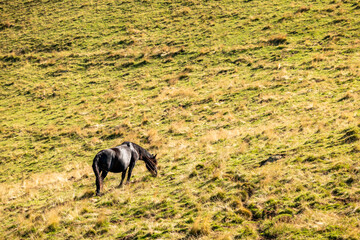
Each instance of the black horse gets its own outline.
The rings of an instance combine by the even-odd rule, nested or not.
[[[122,186],[126,174],[127,168],[128,170],[127,184],[129,182],[133,168],[138,160],[142,160],[146,163],[146,168],[155,176],[157,176],[157,165],[156,154],[155,156],[149,153],[148,151],[136,144],[131,142],[124,142],[119,146],[112,148],[102,150],[96,154],[95,158],[94,158],[92,167],[96,177],[96,195],[99,196],[103,185],[103,181],[109,172],[117,173],[122,172],[122,178],[120,183],[118,187]]]

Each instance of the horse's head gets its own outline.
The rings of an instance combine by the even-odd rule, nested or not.
[[[146,166],[146,167],[153,175],[154,176],[156,177],[158,172],[157,171],[157,161],[156,156],[158,155],[150,155],[152,156],[148,158],[146,162],[145,160]]]

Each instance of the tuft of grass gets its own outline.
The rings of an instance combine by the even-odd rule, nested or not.
[[[295,13],[302,13],[310,11],[310,6],[302,6],[298,8]]]
[[[287,41],[287,36],[284,34],[280,34],[272,36],[266,41],[266,43],[267,45],[276,46],[283,44],[285,44]]]
[[[218,192],[210,197],[210,201],[224,201],[226,197],[226,193],[222,190],[219,190]]]
[[[246,218],[247,219],[251,219],[253,215],[252,216],[252,212],[248,209],[244,207],[238,207],[235,212],[235,213],[240,215]]]
[[[189,232],[189,235],[197,237],[210,234],[211,229],[210,224],[210,217],[208,216],[198,216],[192,226]]]
[[[344,130],[343,129],[342,134],[343,134],[341,138],[340,139],[342,142],[347,144],[356,142],[357,141],[360,139],[359,130],[358,128],[349,128]]]
[[[95,226],[96,229],[101,228],[107,227],[109,224],[109,223],[105,214],[101,213],[102,214],[99,214],[96,221]]]
[[[354,99],[354,95],[351,93],[346,93],[345,95],[338,100],[338,102],[345,101],[350,99]]]
[[[11,22],[7,21],[2,21],[0,24],[0,30],[5,30],[3,29],[14,27],[14,26]]]
[[[46,226],[47,226],[44,231],[47,233],[52,232],[54,232],[59,228],[60,224],[60,219],[59,212],[55,211],[57,210],[53,210],[48,213],[47,212],[46,221]]]
[[[314,1],[310,4],[284,0],[206,1],[125,1],[103,0],[89,2],[79,1],[42,1],[14,0],[9,4],[1,4],[2,18],[0,22],[0,77],[1,81],[0,114],[0,163],[1,239],[78,239],[85,238],[108,239],[215,239],[219,238],[248,239],[358,239],[359,199],[359,117],[358,101],[360,70],[358,62],[360,43],[356,29],[359,5],[354,0]],[[157,156],[161,171],[154,179],[140,160],[136,163],[130,183],[118,189],[121,173],[108,173],[102,197],[94,197],[95,177],[91,167],[94,156],[100,150],[118,145],[125,141],[135,142]]]

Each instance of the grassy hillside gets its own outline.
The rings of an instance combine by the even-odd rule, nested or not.
[[[7,0],[0,3],[0,78],[1,84],[0,107],[0,239],[9,239],[231,239],[359,239],[360,233],[360,112],[359,108],[360,76],[360,5],[357,0],[294,1],[278,0],[274,1],[244,0],[239,1],[101,0],[95,1]],[[99,150],[116,146],[124,141],[132,141],[159,155],[159,176],[153,179],[141,161],[135,167],[131,184],[117,190],[121,174],[109,174],[105,181],[104,196],[94,197],[95,178],[91,168],[92,159]]]

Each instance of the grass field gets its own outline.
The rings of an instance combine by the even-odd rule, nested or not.
[[[360,104],[360,3],[355,0],[268,1],[252,0],[230,1],[170,0],[101,0],[95,1],[65,0],[5,0],[0,3],[0,213],[0,239],[291,239],[360,239]],[[120,144],[125,141],[133,141],[159,156],[159,175],[156,179],[147,171],[143,162],[138,162],[133,172],[132,183],[117,190],[121,175],[110,173],[105,181],[104,196],[95,197],[95,178],[91,168],[92,160],[98,151]]]

